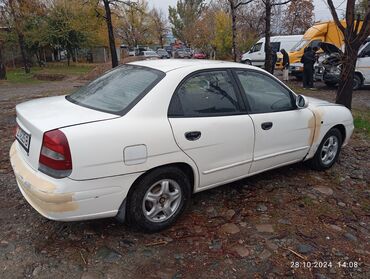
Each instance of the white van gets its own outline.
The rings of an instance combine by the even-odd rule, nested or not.
[[[263,37],[255,44],[254,44],[250,50],[242,55],[241,62],[244,63],[260,67],[264,67],[265,59],[265,37]],[[275,52],[279,53],[281,49],[285,49],[287,52],[298,42],[303,38],[303,35],[291,35],[287,36],[271,36],[271,45]]]

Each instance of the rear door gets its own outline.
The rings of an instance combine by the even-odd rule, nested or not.
[[[198,72],[187,77],[179,86],[173,96],[169,109],[169,119],[177,145],[197,164],[200,180],[200,187],[210,187],[243,177],[248,175],[253,156],[254,130],[252,121],[243,108],[243,103],[229,70],[220,69]]]
[[[314,119],[313,113],[307,108],[303,109],[296,109],[294,96],[288,89],[273,78],[264,73],[251,70],[236,70],[235,72],[249,107],[249,112],[254,124],[255,132],[255,141],[253,162],[250,172],[255,173],[270,169],[278,166],[303,160],[309,150],[312,139],[314,127],[310,124]]]

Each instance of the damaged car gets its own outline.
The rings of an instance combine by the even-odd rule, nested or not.
[[[342,61],[343,53],[339,48],[332,44],[323,42],[319,44],[321,48],[324,52],[319,59],[319,64],[315,66],[315,79],[324,81],[326,85],[330,87],[334,87],[339,84],[342,65]],[[370,39],[367,39],[360,49],[357,60],[355,72],[353,85],[353,89],[356,90],[366,85],[370,85]]]

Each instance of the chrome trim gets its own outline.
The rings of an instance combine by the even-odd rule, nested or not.
[[[202,174],[208,174],[219,171],[234,167],[250,163],[254,160],[251,159],[249,160],[247,160],[239,162],[224,166],[212,169],[205,171],[202,172]]]
[[[289,150],[267,155],[256,158],[255,157],[253,161],[258,161],[274,157],[291,153],[299,151],[306,149],[308,149],[311,147],[309,146],[304,146],[306,147],[302,147],[294,149]]]

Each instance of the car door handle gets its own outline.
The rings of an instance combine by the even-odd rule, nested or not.
[[[268,130],[272,128],[273,124],[272,122],[265,122],[261,124],[261,128],[264,130]]]
[[[186,132],[185,134],[185,138],[190,141],[194,141],[199,139],[201,136],[201,132],[199,131],[189,131],[191,132]]]

